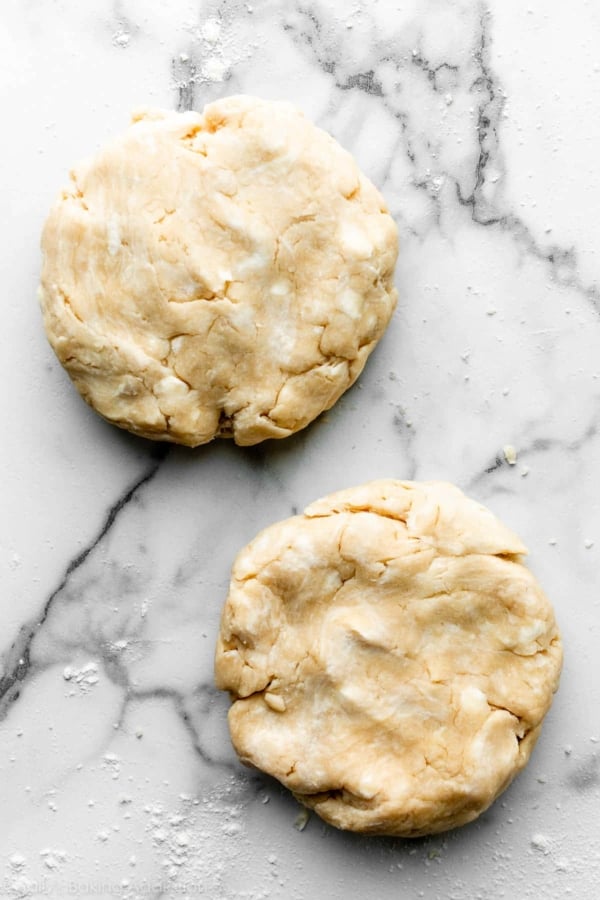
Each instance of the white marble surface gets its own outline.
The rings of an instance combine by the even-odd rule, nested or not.
[[[403,898],[594,898],[600,895],[600,700],[598,563],[600,558],[599,424],[600,244],[598,145],[600,138],[600,7],[591,0],[488,0],[377,0],[361,3],[265,0],[200,4],[184,0],[4,0],[0,9],[0,86],[4,124],[2,147],[3,404],[0,633],[0,897]],[[144,443],[105,424],[80,401],[45,342],[36,300],[40,225],[71,163],[123,128],[133,106],[201,107],[209,98],[240,91],[291,100],[346,145],[385,194],[401,230],[402,248],[397,274],[400,302],[393,323],[358,383],[329,414],[295,438],[245,451],[222,442],[193,452]],[[241,770],[229,745],[225,722],[227,700],[212,689],[212,649],[233,555],[257,530],[328,491],[380,476],[450,479],[487,504],[521,534],[531,549],[531,564],[555,604],[566,644],[562,686],[528,769],[486,815],[458,832],[412,843],[339,834],[312,817],[302,833],[294,825],[299,807],[276,783]],[[519,452],[514,467],[502,459],[507,443]]]

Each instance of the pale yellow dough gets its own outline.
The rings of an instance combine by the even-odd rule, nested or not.
[[[44,230],[41,299],[48,339],[83,397],[109,421],[143,436],[195,446],[219,436],[230,436],[245,446],[296,432],[333,404],[357,377],[389,321],[397,299],[392,279],[397,252],[397,230],[378,191],[360,172],[351,156],[291,105],[235,95],[208,105],[202,113],[140,112],[125,133],[71,173],[71,183],[53,206]]]
[[[483,812],[527,762],[558,684],[562,658],[561,643],[551,606],[533,576],[519,560],[526,550],[521,541],[489,512],[450,484],[383,480],[334,494],[308,506],[304,514],[271,526],[256,537],[236,558],[216,652],[216,685],[232,693],[229,722],[232,741],[241,759],[276,777],[327,821],[343,829],[411,837],[438,832],[469,822]]]

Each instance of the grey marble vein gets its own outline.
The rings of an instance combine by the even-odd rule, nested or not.
[[[521,217],[497,198],[506,175],[501,144],[501,120],[505,104],[505,96],[490,59],[493,15],[488,5],[481,3],[472,6],[467,13],[475,33],[470,54],[464,55],[460,62],[440,61],[433,65],[419,49],[408,50],[407,45],[396,47],[393,41],[378,34],[373,38],[370,57],[378,62],[371,69],[348,74],[344,40],[332,26],[323,26],[329,12],[324,6],[298,7],[300,21],[294,24],[287,22],[283,27],[310,53],[321,70],[334,78],[335,87],[341,90],[357,89],[378,98],[400,123],[405,152],[415,170],[440,161],[439,177],[453,183],[458,204],[469,209],[472,221],[482,227],[497,228],[509,234],[522,251],[547,265],[553,278],[576,291],[598,311],[600,292],[597,283],[587,283],[579,276],[577,251],[574,247],[545,242],[533,233]],[[464,93],[476,103],[476,151],[468,171],[444,167],[444,152],[437,153],[431,139],[419,133],[414,114],[404,107],[401,88],[411,89],[407,73],[411,67],[420,71],[427,80],[429,92],[436,94],[445,93],[451,103],[454,99],[447,89],[451,83],[453,92]],[[395,66],[400,80],[394,92],[384,89],[377,75],[378,69],[389,61]],[[491,199],[484,193],[489,186],[488,171],[492,166],[500,173]],[[436,191],[431,192],[431,182],[414,176],[412,184],[417,188],[433,194],[434,202],[438,200]],[[437,83],[440,72],[453,77],[442,87]],[[425,138],[424,152],[418,148]],[[440,218],[438,213],[434,218],[439,226]]]
[[[46,600],[39,615],[32,621],[23,623],[18,634],[3,660],[5,673],[0,680],[0,721],[5,717],[9,706],[18,699],[22,684],[29,674],[31,666],[30,652],[32,643],[43,626],[56,600],[68,585],[71,577],[86,561],[90,555],[101,543],[110,531],[122,511],[139,493],[141,489],[155,477],[167,452],[166,446],[160,445],[151,452],[154,460],[148,470],[120,497],[113,503],[97,533],[89,544],[67,563],[62,579]]]

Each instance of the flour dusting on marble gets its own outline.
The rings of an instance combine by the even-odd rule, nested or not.
[[[173,59],[173,73],[175,86],[179,94],[178,110],[197,108],[196,95],[202,87],[218,86],[228,81],[237,67],[252,57],[256,52],[261,41],[260,32],[249,36],[247,31],[236,16],[225,8],[222,15],[205,17],[198,22],[184,23],[183,31],[187,38],[184,48]],[[245,12],[250,15],[253,11],[252,7],[246,7]]]

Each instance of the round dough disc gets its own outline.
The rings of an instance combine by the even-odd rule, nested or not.
[[[256,537],[237,557],[216,650],[216,682],[233,696],[229,720],[232,741],[242,761],[274,776],[327,821],[343,829],[410,837],[439,832],[468,822],[484,811],[527,762],[558,683],[563,654],[552,608],[530,571],[520,562],[525,546],[487,510],[447,483],[385,480],[334,494],[308,506],[304,514],[271,526]]]
[[[226,435],[242,446],[293,434],[331,406],[358,376],[389,321],[397,299],[392,279],[397,252],[397,230],[380,194],[361,173],[351,156],[291,105],[236,95],[207,105],[203,113],[140,112],[125,133],[71,173],[71,183],[52,208],[44,230],[41,302],[49,341],[83,397],[109,421],[143,436],[195,446]]]

